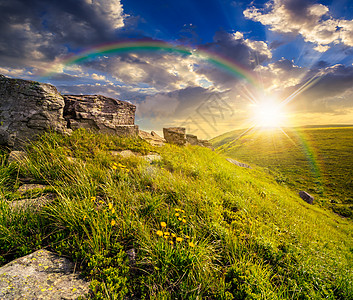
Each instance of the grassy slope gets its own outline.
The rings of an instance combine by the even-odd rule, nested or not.
[[[102,299],[144,298],[149,299],[194,299],[198,296],[209,299],[353,299],[353,252],[352,223],[318,207],[307,205],[286,187],[276,183],[273,178],[259,168],[250,170],[234,166],[216,153],[204,148],[190,146],[182,148],[170,145],[153,149],[143,141],[96,135],[77,130],[70,138],[53,134],[45,136],[27,149],[29,159],[23,164],[7,164],[4,155],[1,160],[0,179],[0,258],[2,264],[43,247],[67,255],[76,261],[86,277],[92,281],[93,298]],[[20,196],[15,191],[20,177],[29,177],[52,186],[47,190],[57,194],[57,199],[38,212],[27,210],[11,211],[5,200],[14,200]],[[130,149],[144,154],[152,150],[160,153],[164,160],[150,164],[140,157],[123,158],[110,155],[109,150]],[[130,262],[127,253],[131,253],[133,248],[137,256]],[[76,162],[68,161],[67,156],[76,157]],[[183,238],[178,243],[176,237]]]
[[[311,193],[319,200],[325,202],[338,212],[344,215],[353,217],[353,168],[353,131],[353,127],[342,128],[303,128],[299,130],[286,129],[289,138],[280,131],[267,131],[262,132],[258,131],[245,135],[236,140],[239,135],[239,131],[230,132],[213,140],[219,152],[230,157],[268,168],[275,174],[278,181],[283,182],[296,190],[304,189]]]

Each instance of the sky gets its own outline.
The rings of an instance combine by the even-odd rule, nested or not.
[[[163,127],[180,126],[186,127],[188,132],[207,139],[235,129],[251,127],[264,117],[282,127],[308,125],[353,124],[353,1],[347,0],[275,0],[271,1],[191,0],[149,0],[0,0],[0,73],[8,77],[34,80],[54,84],[62,94],[99,94],[131,102],[137,106],[136,123],[142,129],[160,131]],[[135,48],[127,48],[128,43],[135,43]],[[109,46],[112,52],[101,52]],[[154,47],[161,44],[165,47]]]

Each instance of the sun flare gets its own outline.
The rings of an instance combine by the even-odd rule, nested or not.
[[[265,102],[258,103],[253,106],[254,121],[258,127],[267,128],[276,128],[284,126],[286,121],[285,113],[284,112],[279,104],[272,101],[263,101]]]

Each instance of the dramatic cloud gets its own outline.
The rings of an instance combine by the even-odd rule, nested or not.
[[[324,52],[329,49],[331,44],[342,43],[351,47],[353,46],[353,20],[346,20],[336,19],[329,15],[329,8],[321,4],[313,4],[305,0],[276,0],[267,3],[265,9],[259,9],[255,7],[250,7],[244,11],[244,16],[249,19],[260,22],[264,25],[269,26],[271,30],[277,32],[297,35],[301,35],[305,41],[314,43],[316,45],[315,50],[320,52]]]
[[[0,0],[0,9],[1,13],[0,24],[0,60],[3,66],[13,67],[20,63],[28,67],[41,67],[44,62],[52,61],[57,57],[68,53],[71,48],[80,48],[94,44],[110,41],[115,39],[114,32],[124,25],[124,17],[123,10],[120,0],[53,0],[49,1],[41,0],[35,0],[31,1],[23,0]]]

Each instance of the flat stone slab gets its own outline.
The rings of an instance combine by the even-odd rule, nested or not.
[[[9,206],[13,209],[22,209],[33,208],[34,211],[38,210],[43,206],[51,201],[55,198],[55,194],[45,194],[36,198],[28,199],[22,199],[18,200],[8,201]]]
[[[26,157],[26,152],[22,151],[18,151],[14,150],[15,151],[11,151],[8,158],[8,163],[17,162],[21,162],[26,159],[27,155]]]
[[[300,190],[299,195],[303,200],[309,204],[313,204],[314,200],[314,197],[305,191],[301,191]]]
[[[47,250],[39,250],[31,254],[15,260],[0,268],[0,300],[26,299],[30,300],[39,299],[57,300],[62,299],[76,299],[80,296],[85,296],[89,291],[89,283],[83,279],[77,274],[73,274],[73,263],[66,258],[57,255]]]
[[[227,158],[226,160],[231,163],[240,167],[252,169],[252,167],[244,163],[242,163],[230,158]]]
[[[19,192],[24,193],[30,190],[37,189],[44,189],[49,186],[45,185],[39,184],[24,184],[22,185],[18,188],[18,190]]]
[[[151,154],[143,156],[144,159],[150,163],[152,163],[156,161],[161,161],[162,159],[162,157],[160,155],[156,154]]]

